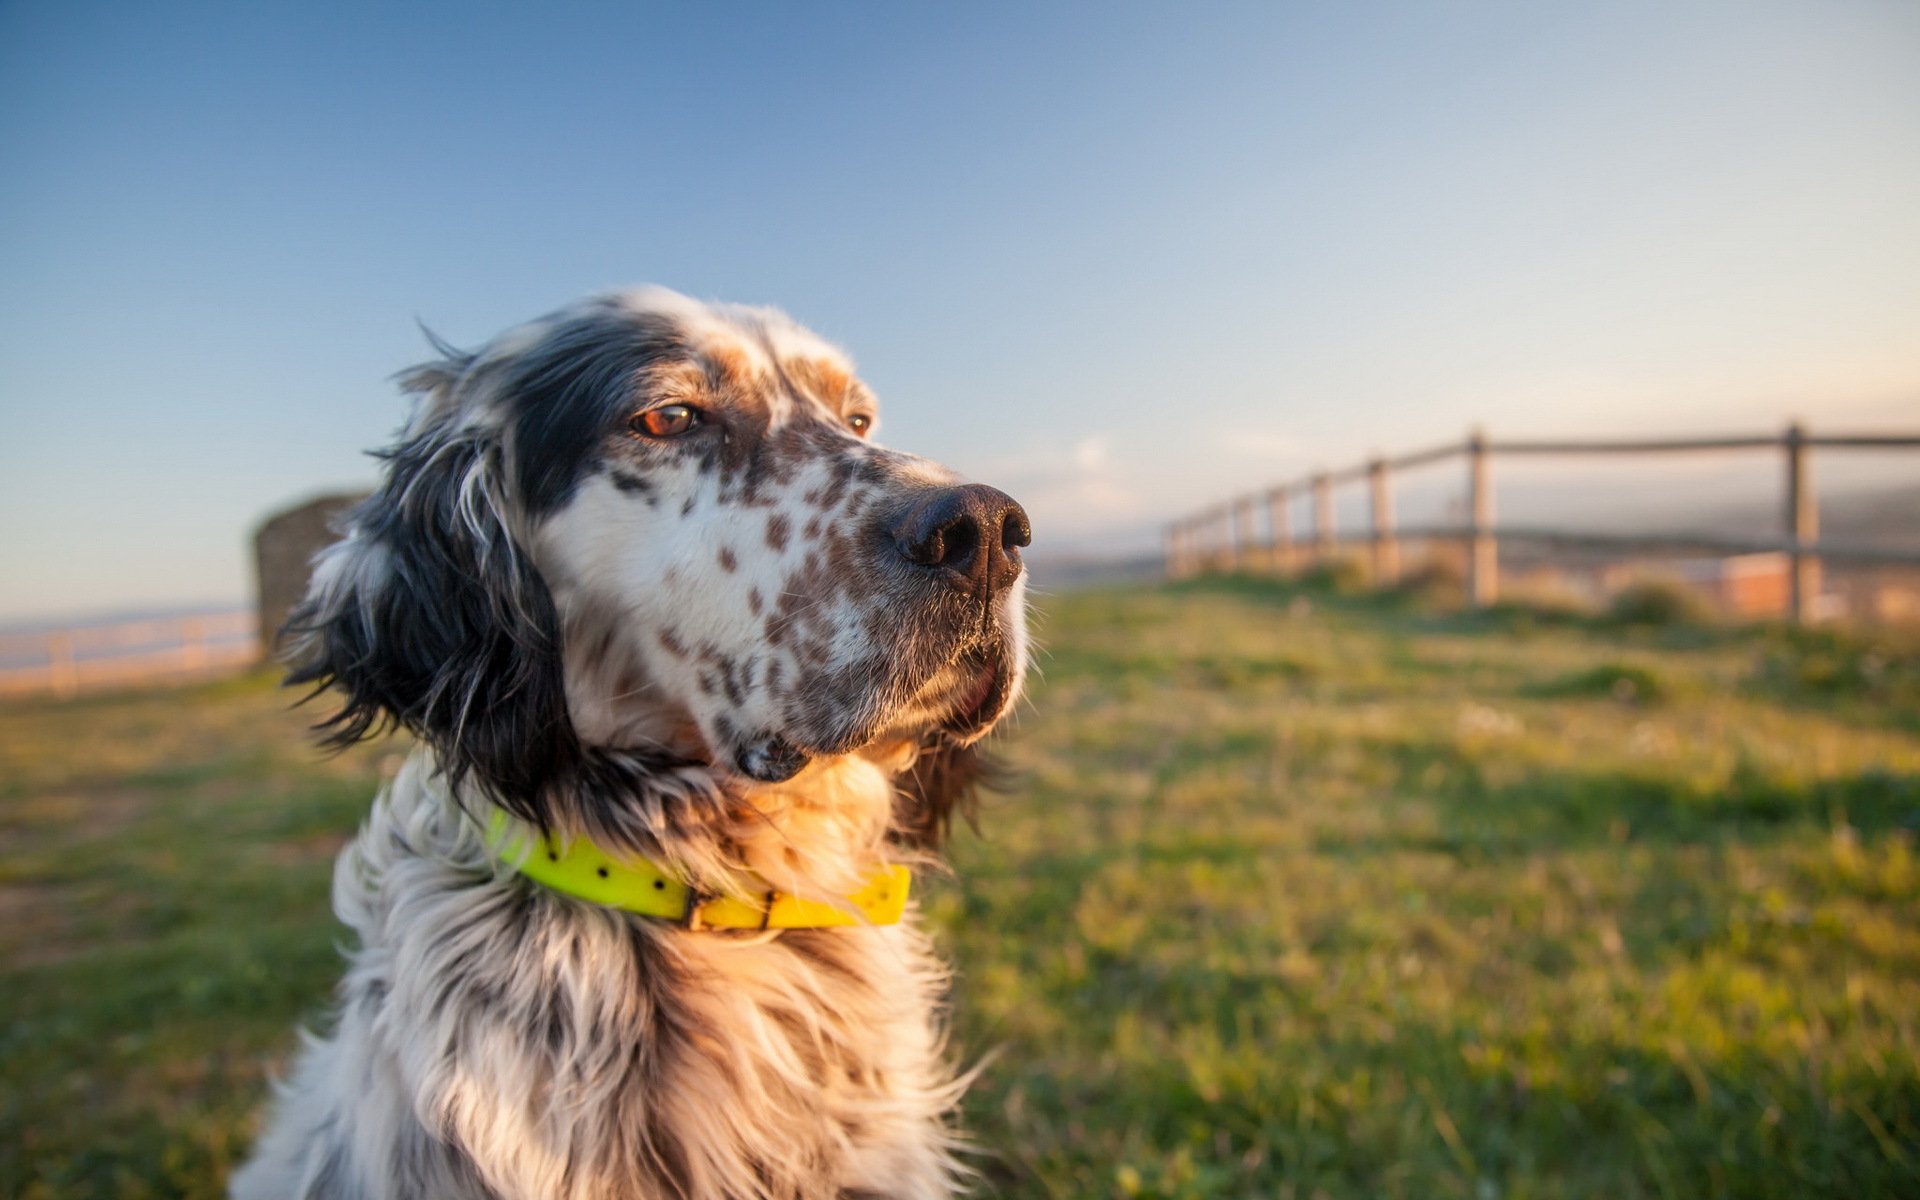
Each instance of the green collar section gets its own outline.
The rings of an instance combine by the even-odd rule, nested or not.
[[[834,902],[810,900],[769,889],[757,897],[714,896],[701,893],[646,859],[613,856],[584,838],[563,843],[551,835],[539,840],[502,810],[495,810],[487,826],[491,847],[523,875],[555,891],[591,902],[673,922],[689,929],[786,929],[857,925],[892,925],[902,920],[912,877],[907,867],[896,865],[880,869],[861,890]]]

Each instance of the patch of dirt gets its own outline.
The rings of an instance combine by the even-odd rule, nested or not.
[[[267,861],[284,866],[298,865],[318,860],[330,860],[337,856],[352,835],[344,832],[330,832],[275,843],[266,848]]]
[[[62,889],[48,885],[9,883],[0,885],[0,958],[12,969],[49,965],[67,960],[82,948],[75,938],[73,901]]]
[[[105,787],[82,790],[61,789],[37,792],[11,801],[0,821],[0,852],[13,852],[50,837],[84,830],[84,840],[110,837],[126,829],[144,813],[154,798],[148,790],[130,787]]]

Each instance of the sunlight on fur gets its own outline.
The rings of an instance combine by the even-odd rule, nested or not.
[[[870,441],[877,404],[839,352],[772,310],[711,306],[656,289],[599,298],[510,332],[472,355],[453,350],[403,378],[421,401],[377,492],[354,511],[289,624],[294,682],[337,692],[342,706],[321,725],[336,745],[401,727],[419,742],[337,863],[332,906],[356,939],[330,1034],[308,1041],[231,1193],[239,1199],[398,1200],[402,1197],[727,1200],[938,1200],[971,1179],[951,1117],[967,1082],[947,1060],[940,1017],[948,979],[910,903],[901,921],[730,933],[601,905],[536,882],[498,852],[489,823],[502,812],[522,829],[649,861],[698,893],[759,897],[770,889],[841,908],[885,864],[927,864],[982,771],[975,745],[1017,702],[1028,652],[1024,613],[1026,516],[1011,497]],[[672,420],[642,419],[671,401]]]

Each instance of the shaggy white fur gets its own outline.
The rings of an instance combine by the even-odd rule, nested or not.
[[[333,908],[362,944],[341,987],[339,1024],[330,1038],[310,1041],[254,1161],[232,1180],[236,1200],[294,1197],[680,1197],[949,1196],[966,1176],[944,1117],[964,1086],[943,1063],[935,1015],[946,975],[911,918],[897,926],[741,935],[693,932],[535,889],[492,855],[476,822],[448,795],[426,752],[415,752],[336,866]],[[823,790],[838,793],[831,808],[866,829],[861,855],[829,855],[838,864],[874,861],[892,788],[873,763],[854,758],[838,769],[816,767]],[[786,843],[787,821],[747,818],[747,838],[762,846]],[[798,788],[783,788],[775,818],[805,805]],[[791,844],[827,849],[802,832]]]

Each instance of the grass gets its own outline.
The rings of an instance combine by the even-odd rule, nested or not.
[[[955,1043],[968,1057],[998,1051],[966,1104],[993,1193],[1011,1197],[1643,1197],[1920,1195],[1920,654],[1847,636],[1436,612],[1415,601],[1226,581],[1053,596],[1042,602],[1043,679],[1005,748],[1021,779],[954,848],[956,877],[923,887],[927,912],[958,966]],[[0,1196],[218,1195],[223,1172],[244,1149],[267,1072],[286,1061],[294,1021],[320,1012],[339,966],[324,898],[329,856],[356,820],[392,746],[318,761],[266,680],[0,711]]]
[[[320,1008],[339,969],[338,930],[325,916],[331,858],[364,812],[380,760],[393,746],[326,761],[303,746],[302,723],[269,680],[258,677],[181,691],[148,692],[0,713],[0,1001],[5,1019],[0,1038],[0,1195],[16,1197],[218,1195],[226,1171],[244,1149],[267,1070],[286,1061],[292,1021]]]

